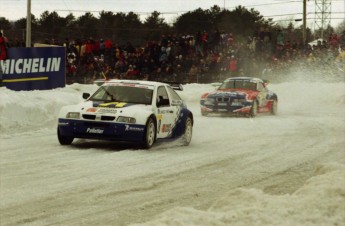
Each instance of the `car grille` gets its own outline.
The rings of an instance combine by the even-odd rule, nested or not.
[[[228,97],[217,97],[216,100],[218,102],[229,102],[230,100],[230,98]]]
[[[96,116],[96,115],[83,114],[82,116],[84,119],[95,120]]]
[[[92,120],[96,120],[96,115],[88,114],[84,114],[81,116],[85,119]],[[114,121],[115,119],[115,117],[113,116],[101,116],[100,119],[102,121]]]
[[[101,116],[101,120],[104,121],[114,121],[115,119],[115,117],[113,116]]]
[[[90,122],[86,122],[82,123],[84,124],[84,126],[96,128],[106,128],[110,126],[110,124],[109,123],[105,123],[94,121],[95,122],[88,121]]]

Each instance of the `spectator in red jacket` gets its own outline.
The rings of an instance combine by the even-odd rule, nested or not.
[[[7,58],[8,57],[7,55],[7,51],[6,47],[7,43],[7,38],[3,36],[3,32],[1,30],[0,33],[0,87],[2,87],[2,82],[3,78],[2,78],[4,67],[3,69],[4,62]]]
[[[237,66],[237,61],[235,57],[233,56],[231,56],[230,64],[229,66],[230,76],[235,77],[233,76],[237,76],[238,67]]]
[[[6,47],[7,43],[7,38],[3,36],[3,34],[1,30],[0,33],[0,60],[3,61],[1,60],[6,60],[7,58],[7,51]]]
[[[136,67],[135,65],[129,65],[129,67],[126,73],[125,78],[128,79],[137,79],[139,75],[139,71]]]

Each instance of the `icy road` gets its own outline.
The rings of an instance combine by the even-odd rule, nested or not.
[[[310,82],[296,81],[269,84],[269,88],[279,95],[278,116],[264,115],[253,118],[222,118],[201,116],[198,102],[201,93],[215,88],[208,84],[186,84],[181,94],[194,114],[195,120],[192,142],[187,148],[174,143],[163,143],[155,145],[151,150],[141,150],[134,146],[109,142],[77,140],[70,146],[60,146],[56,136],[57,113],[61,106],[81,102],[81,92],[94,90],[96,86],[73,84],[65,88],[48,91],[29,91],[15,92],[0,87],[0,225],[120,225],[301,225],[345,225],[345,82]]]

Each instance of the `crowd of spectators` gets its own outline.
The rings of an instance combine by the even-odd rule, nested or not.
[[[140,79],[162,81],[177,81],[183,83],[222,81],[225,77],[238,76],[271,77],[286,73],[287,71],[296,66],[308,68],[315,68],[315,66],[322,66],[344,72],[345,66],[345,31],[340,35],[332,34],[325,40],[319,41],[314,45],[300,43],[290,39],[280,30],[274,39],[269,29],[262,28],[246,40],[239,41],[235,34],[215,30],[210,32],[204,31],[193,34],[163,35],[159,41],[148,41],[145,46],[137,47],[128,42],[124,45],[119,45],[115,42],[107,38],[103,39],[65,40],[62,44],[55,40],[47,40],[45,44],[65,45],[67,50],[67,62],[66,77],[68,82],[92,83],[96,79],[110,78],[127,79]]]

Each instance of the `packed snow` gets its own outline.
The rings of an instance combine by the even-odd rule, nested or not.
[[[212,84],[186,84],[180,94],[194,114],[193,138],[189,147],[181,146],[177,143],[157,143],[151,150],[142,150],[134,145],[110,142],[78,139],[70,146],[61,146],[56,138],[57,113],[62,106],[82,102],[82,92],[93,92],[98,86],[76,84],[48,91],[12,91],[2,87],[0,93],[0,225],[155,225],[206,225],[345,225],[345,82],[343,78],[337,81],[306,81],[301,74],[301,78],[269,84],[268,88],[277,93],[279,100],[278,115],[260,115],[255,118],[203,117],[200,112],[199,101],[201,93],[216,89]]]

